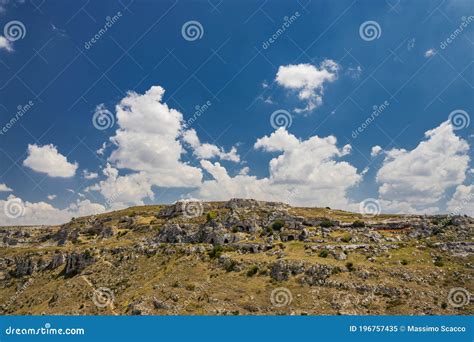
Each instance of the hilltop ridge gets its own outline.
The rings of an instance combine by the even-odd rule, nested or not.
[[[75,218],[63,225],[52,226],[0,228],[0,297],[3,314],[209,314],[213,315],[234,314],[473,314],[473,305],[468,301],[460,306],[453,301],[452,288],[463,288],[467,294],[474,292],[472,283],[474,242],[473,235],[474,220],[470,217],[438,215],[364,215],[326,208],[297,208],[284,203],[258,201],[251,199],[232,199],[223,202],[179,201],[171,205],[141,206],[93,216]]]

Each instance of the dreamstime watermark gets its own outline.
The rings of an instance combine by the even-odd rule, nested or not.
[[[105,130],[111,128],[115,123],[115,119],[113,114],[106,108],[104,104],[99,104],[96,108],[92,118],[92,122],[95,128],[99,130]]]
[[[105,202],[105,208],[107,209],[111,209],[113,205],[117,200],[117,199],[122,193],[121,191],[117,191],[107,198]]]
[[[186,299],[182,305],[175,306],[173,309],[173,314],[176,315],[179,313],[179,310],[183,310],[187,308],[186,307],[190,305],[192,301],[198,299],[200,295],[206,291],[209,287],[211,283],[209,279],[208,278],[205,282],[201,283],[197,286],[195,288],[192,294],[186,298]]]
[[[365,121],[358,127],[354,130],[352,132],[352,138],[355,139],[375,120],[378,116],[384,112],[386,108],[391,104],[386,100],[380,105],[375,105],[373,106],[373,110],[369,117],[367,117]]]
[[[114,292],[110,289],[105,287],[101,287],[94,290],[92,294],[92,300],[95,305],[100,308],[108,307],[108,306],[112,305],[115,299]]]
[[[440,43],[440,48],[444,50],[445,49],[452,43],[456,40],[459,35],[467,28],[472,21],[474,21],[474,16],[471,15],[467,17],[465,16],[461,17],[462,22],[461,23],[445,40]]]
[[[362,39],[366,41],[372,41],[380,38],[382,31],[382,30],[378,22],[374,21],[370,20],[372,21],[366,21],[360,25],[359,30],[359,34]]]
[[[266,50],[270,47],[270,45],[277,41],[281,35],[283,35],[288,28],[300,17],[300,14],[297,10],[293,15],[289,16],[290,17],[286,16],[283,18],[284,21],[282,25],[272,34],[272,36],[262,43],[262,48]]]
[[[16,219],[21,217],[25,215],[25,210],[26,212],[25,206],[23,202],[20,198],[10,198],[5,202],[4,207],[4,212],[7,217],[12,219]]]
[[[184,128],[187,129],[192,126],[195,121],[203,114],[207,111],[212,104],[212,102],[208,100],[202,105],[196,105],[195,107],[195,111],[192,116],[192,117],[185,121],[183,125]]]
[[[187,200],[182,200],[178,202],[180,206],[181,211],[184,217],[189,218],[194,218],[202,215],[204,210],[202,201],[195,199],[185,199]]]
[[[454,208],[448,216],[449,217],[456,216],[460,215],[462,210],[474,199],[474,193],[472,192],[471,192],[466,196],[464,197],[459,205]]]
[[[123,15],[119,10],[115,15],[106,17],[106,22],[100,30],[88,41],[84,43],[84,47],[88,50],[104,36],[107,32],[110,29],[118,22]]]
[[[469,114],[465,111],[460,109],[459,109],[452,111],[449,115],[449,121],[451,124],[454,130],[458,130],[463,129],[468,127],[470,123],[470,118]]]
[[[204,29],[202,25],[199,21],[194,20],[190,20],[183,24],[181,31],[182,36],[185,40],[190,41],[195,41],[202,38],[204,33]]]
[[[26,36],[26,28],[24,24],[20,21],[16,20],[15,20],[8,22],[4,27],[4,35],[7,40],[11,42],[13,42],[22,39]]]
[[[34,328],[19,328],[10,326],[5,329],[5,334],[8,335],[85,335],[85,328],[53,328],[50,323],[45,323],[44,327]]]
[[[293,299],[293,297],[291,291],[287,288],[283,287],[279,287],[272,290],[270,297],[270,301],[274,307],[282,307],[290,305]]]
[[[282,109],[280,109],[273,112],[270,117],[270,122],[271,126],[275,129],[282,127],[286,129],[288,129],[292,124],[293,119],[291,114],[287,111]]]
[[[24,115],[34,106],[34,102],[30,100],[29,102],[23,105],[18,105],[17,108],[17,112],[10,119],[2,128],[0,131],[0,135],[3,135],[7,133],[23,116]]]
[[[376,199],[372,198],[368,198],[359,203],[359,212],[364,216],[371,217],[378,216],[381,212],[382,208],[380,202]]]
[[[449,291],[448,296],[448,303],[452,306],[456,308],[459,308],[464,306],[470,303],[471,298],[471,294],[470,293],[467,289],[463,288],[453,288]]]
[[[15,294],[9,298],[9,300],[5,302],[2,306],[3,311],[6,311],[17,299],[19,297],[31,286],[34,281],[34,276],[32,276],[22,285],[18,288]]]

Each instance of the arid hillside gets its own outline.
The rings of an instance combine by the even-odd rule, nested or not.
[[[184,201],[168,206],[142,206],[91,217],[77,218],[62,226],[20,227],[0,227],[0,301],[2,314],[131,315],[323,315],[344,314],[465,315],[474,313],[474,304],[470,299],[474,286],[472,279],[474,266],[473,218],[457,216],[401,216],[387,215],[367,216],[326,208],[295,208],[285,204],[242,199],[234,199],[227,202],[203,202]]]

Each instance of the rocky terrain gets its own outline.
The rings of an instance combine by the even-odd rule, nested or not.
[[[474,247],[473,233],[474,219],[461,216],[405,216],[387,215],[367,216],[326,208],[297,208],[281,203],[263,202],[247,199],[233,199],[227,202],[209,202],[181,201],[169,206],[143,206],[90,217],[77,218],[62,226],[16,227],[0,227],[0,310],[2,314],[131,315],[324,315],[343,314],[466,315],[474,313],[473,293]]]

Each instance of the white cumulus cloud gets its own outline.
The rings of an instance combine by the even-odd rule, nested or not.
[[[183,117],[180,112],[167,106],[162,100],[164,93],[164,88],[157,86],[153,86],[143,95],[133,92],[129,92],[116,107],[117,124],[119,128],[111,139],[117,148],[110,155],[109,160],[119,169],[128,169],[133,171],[142,172],[148,177],[153,185],[165,187],[188,187],[198,185],[202,176],[201,169],[189,165],[181,160],[181,156],[185,151],[179,139],[182,131]]]
[[[196,188],[201,185],[202,177],[202,169],[183,160],[183,156],[189,148],[197,159],[205,159],[218,158],[239,163],[240,159],[235,146],[227,151],[215,145],[201,142],[194,129],[186,130],[182,113],[170,107],[163,102],[164,90],[161,86],[153,86],[142,95],[131,91],[119,103],[115,108],[118,128],[111,139],[113,147],[103,174],[108,178],[87,188],[87,191],[99,191],[106,199],[110,206],[114,208],[132,205],[143,204],[145,199],[154,199],[153,187],[174,188]],[[105,152],[102,147],[101,153]]]
[[[226,152],[222,149],[213,144],[205,143],[201,143],[199,137],[194,129],[190,129],[183,133],[183,140],[191,146],[194,154],[197,158],[202,159],[209,159],[217,157],[223,160],[227,160],[235,162],[239,162],[240,160],[236,147],[232,147],[230,151]]]
[[[28,145],[28,157],[24,160],[23,165],[28,167],[37,172],[44,173],[51,177],[58,177],[69,178],[74,176],[78,167],[78,163],[70,163],[65,156],[58,152],[57,148],[52,144],[41,146],[35,144],[31,145]]]
[[[468,153],[469,149],[467,142],[454,134],[453,128],[449,122],[444,122],[439,126],[425,133],[426,139],[419,143],[417,147],[410,151],[402,149],[387,150],[383,165],[377,173],[377,182],[381,184],[379,188],[380,199],[388,201],[404,203],[416,208],[431,207],[441,200],[449,188],[462,184],[465,179],[469,161]]]
[[[460,185],[456,187],[456,190],[452,197],[447,204],[447,208],[449,212],[457,215],[460,214],[465,214],[474,217],[474,185]]]
[[[335,81],[338,76],[338,71],[340,67],[334,60],[326,59],[321,63],[319,67],[311,64],[303,64],[280,66],[276,76],[276,82],[281,86],[285,88],[298,91],[298,98],[301,100],[306,102],[306,107],[294,109],[297,112],[304,112],[311,111],[322,104],[324,89],[324,84]]]
[[[92,172],[87,171],[89,170],[83,170],[83,177],[88,180],[89,180],[93,179],[98,178],[98,173]]]
[[[248,174],[248,169],[233,177],[229,175],[227,170],[218,162],[214,163],[205,160],[201,161],[201,165],[213,178],[212,180],[204,181],[201,187],[193,194],[197,197],[210,200],[225,199],[236,197],[249,197],[264,200],[284,201],[295,205],[322,206],[329,205],[340,208],[346,208],[350,205],[347,196],[347,190],[362,180],[355,167],[344,161],[337,160],[347,152],[348,148],[341,149],[336,146],[337,142],[336,138],[332,136],[322,138],[314,136],[302,141],[281,127],[277,131],[256,141],[254,148],[268,152],[277,152],[279,155],[269,161],[269,177],[258,178]]]
[[[372,147],[371,152],[371,157],[374,157],[381,153],[382,151],[383,150],[381,146],[377,145],[376,145]]]
[[[430,49],[426,51],[425,50],[424,56],[427,58],[434,57],[432,56],[436,55],[437,51],[434,49],[432,48]]]
[[[3,183],[0,183],[0,192],[9,192],[14,191],[10,188],[5,184]]]
[[[0,35],[0,49],[3,49],[9,52],[13,51],[13,47],[11,42],[7,39],[4,36]]]
[[[105,211],[105,207],[103,205],[86,200],[78,201],[74,202],[64,209],[59,209],[46,202],[31,202],[25,201],[11,194],[6,200],[0,200],[0,221],[4,225],[38,225],[61,224],[67,222],[73,217],[78,217],[101,213]]]

